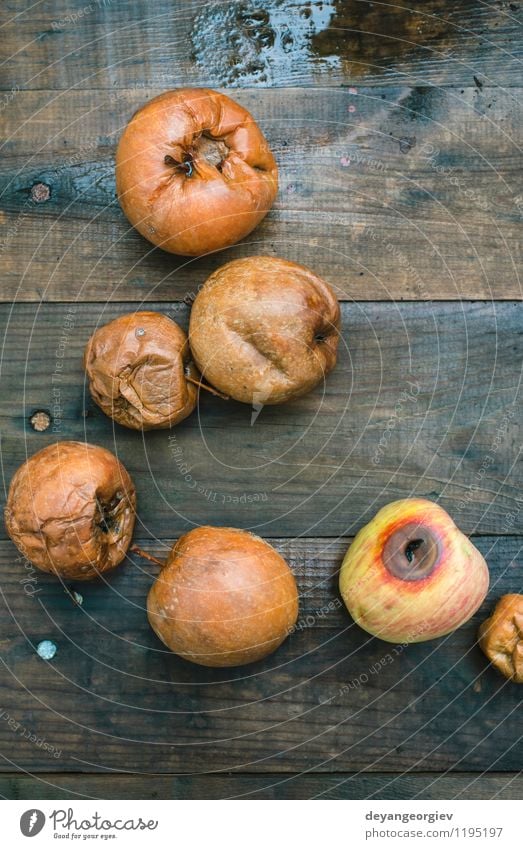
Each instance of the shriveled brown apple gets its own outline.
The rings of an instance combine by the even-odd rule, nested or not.
[[[120,424],[130,428],[146,430],[171,427],[186,418],[196,407],[199,374],[192,362],[186,334],[174,321],[158,312],[139,311],[121,316],[98,329],[89,340],[84,355],[84,363],[92,397],[104,412]]]
[[[89,580],[115,567],[124,559],[130,543],[135,520],[136,497],[134,485],[126,469],[112,453],[101,447],[78,442],[64,441],[46,447],[25,461],[15,474],[11,482],[5,512],[5,522],[10,537],[25,557],[41,570],[54,573],[64,579]]]
[[[276,649],[285,639],[296,622],[298,611],[298,596],[295,580],[287,563],[267,542],[243,530],[205,526],[191,531],[179,539],[170,553],[166,563],[150,590],[147,603],[148,615],[151,626],[167,647],[180,656],[195,663],[212,667],[238,666],[262,659]]]
[[[478,635],[480,647],[491,662],[506,678],[516,683],[523,684],[523,595],[514,593],[502,596],[497,603],[490,617],[481,624]]]

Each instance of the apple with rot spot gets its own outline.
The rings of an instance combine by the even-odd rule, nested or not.
[[[436,638],[452,632],[471,618],[485,598],[489,584],[488,567],[482,555],[440,506],[426,499],[410,498],[388,504],[356,535],[343,560],[339,581],[341,595],[354,621],[368,632],[386,641],[397,643],[419,642]]]

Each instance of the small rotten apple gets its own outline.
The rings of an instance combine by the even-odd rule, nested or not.
[[[501,597],[490,617],[480,625],[478,636],[480,647],[491,662],[506,678],[516,683],[523,684],[523,594],[508,594]]]
[[[244,530],[205,526],[192,530],[177,541],[159,575],[149,592],[147,606],[150,624],[163,643],[175,653],[187,660],[209,667],[229,667],[242,665],[262,659],[279,647],[295,624],[298,612],[298,596],[295,580],[287,563],[275,549],[262,539]],[[155,559],[135,547],[133,550],[150,559]]]
[[[124,559],[131,540],[135,519],[136,496],[132,480],[124,467],[112,453],[101,447],[73,441],[65,441],[48,446],[27,459],[19,468],[11,481],[5,513],[5,524],[10,537],[24,556],[40,570],[54,573],[64,579],[89,580],[116,566]]]
[[[186,334],[174,321],[158,312],[139,311],[123,315],[96,330],[86,346],[84,362],[92,397],[104,412],[121,425],[134,429],[146,430],[171,427],[186,418],[195,408],[198,396],[199,374],[192,363]]]
[[[424,499],[413,498],[394,502],[386,506],[357,534],[344,559],[340,574],[340,590],[344,601],[355,622],[370,633],[389,642],[406,643],[419,642],[436,638],[451,632],[471,618],[485,598],[489,583],[488,567],[482,555],[456,526],[450,517],[439,505]]]

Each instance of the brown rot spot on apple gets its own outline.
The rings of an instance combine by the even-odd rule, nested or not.
[[[386,542],[383,552],[383,561],[386,568],[394,577],[407,581],[417,581],[428,577],[434,570],[440,554],[440,549],[438,541],[431,530],[424,526],[417,523],[409,523],[393,532]]]

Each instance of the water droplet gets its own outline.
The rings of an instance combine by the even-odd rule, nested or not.
[[[38,644],[37,648],[37,652],[40,657],[45,660],[50,660],[54,658],[57,652],[57,647],[52,641],[48,640],[43,640]]]
[[[329,70],[339,67],[340,61],[337,56],[323,55],[318,57],[313,47],[313,39],[328,29],[336,11],[336,4],[327,0],[310,0],[304,9],[302,0],[245,0],[241,3],[219,4],[206,4],[195,18],[191,35],[196,62],[213,82],[224,85],[243,84],[261,85],[271,81],[288,81],[289,69],[289,51],[291,51],[294,73],[309,69],[311,59],[319,70]],[[222,35],[225,31],[228,35],[227,46],[223,47]]]
[[[49,427],[51,423],[51,416],[47,411],[43,410],[36,410],[31,416],[29,420],[31,426],[34,430],[38,432],[42,432],[46,431]]]

